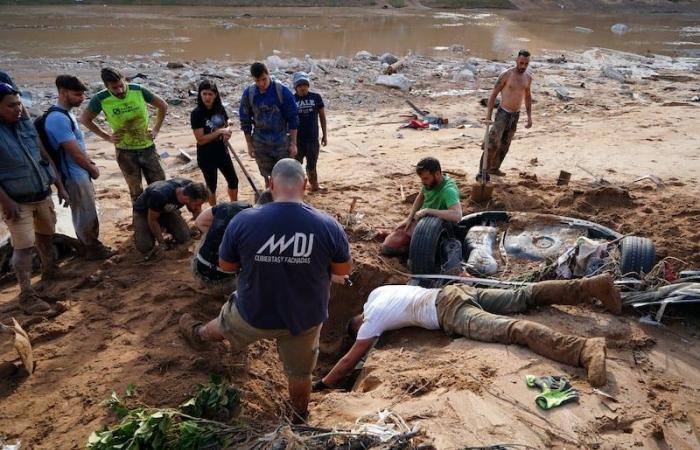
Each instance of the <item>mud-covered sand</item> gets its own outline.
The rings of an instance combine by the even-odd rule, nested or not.
[[[498,181],[491,205],[471,205],[467,194],[478,162],[483,129],[475,123],[485,113],[479,103],[495,80],[488,70],[477,70],[477,82],[454,86],[450,68],[466,63],[470,55],[456,55],[441,61],[414,57],[404,73],[416,82],[409,94],[373,85],[380,63],[355,61],[360,73],[327,65],[328,73],[318,72],[314,87],[329,99],[329,145],[320,156],[319,175],[328,192],[308,195],[307,201],[337,217],[347,227],[355,262],[354,287],[333,287],[329,319],[324,328],[318,375],[328,369],[349,344],[342,338],[345,319],[359,312],[369,291],[380,284],[405,282],[402,261],[378,257],[379,236],[404,217],[411,205],[402,199],[419,188],[412,166],[421,156],[434,155],[462,188],[464,210],[501,209],[561,214],[596,221],[625,233],[650,237],[656,242],[659,257],[674,256],[696,267],[700,265],[698,127],[700,112],[696,102],[698,73],[688,63],[668,60],[664,67],[645,67],[664,58],[640,57],[633,71],[628,55],[604,54],[568,55],[566,64],[533,63],[533,129],[519,128],[504,166],[507,176]],[[582,370],[554,363],[521,348],[448,338],[437,332],[406,330],[386,334],[369,358],[355,393],[333,392],[312,395],[311,424],[347,426],[360,416],[388,407],[425,431],[425,438],[441,449],[509,442],[544,448],[697,448],[700,436],[698,324],[676,310],[662,329],[640,324],[634,312],[614,318],[593,306],[540,308],[527,317],[575,335],[608,337],[608,385],[602,389],[619,401],[612,403],[593,393]],[[69,310],[52,320],[35,320],[20,313],[13,299],[18,289],[7,282],[0,293],[0,317],[17,316],[33,340],[37,362],[35,374],[1,381],[0,390],[0,434],[19,439],[30,449],[83,448],[90,432],[115,420],[99,402],[133,382],[137,387],[137,399],[153,406],[177,405],[213,372],[224,374],[243,391],[243,420],[274,424],[286,411],[286,384],[273,342],[254,344],[246,354],[232,354],[224,343],[202,353],[191,350],[176,333],[178,317],[185,311],[203,319],[214,317],[224,300],[197,287],[188,269],[193,245],[168,251],[164,258],[144,263],[132,245],[128,192],[109,145],[90,136],[87,144],[103,175],[95,184],[102,214],[102,239],[120,252],[107,262],[66,261],[61,268],[74,276],[51,287],[50,292],[63,298]],[[527,374],[568,374],[583,395],[581,402],[544,413],[538,410],[523,377]],[[159,152],[176,153],[179,147],[194,152],[194,141],[187,122],[190,106],[187,99],[184,106],[174,107],[157,142]],[[396,130],[409,113],[405,98],[464,127],[430,131]],[[199,171],[170,156],[164,160],[168,174],[201,178]],[[74,70],[93,82],[97,81],[96,65],[84,67],[65,60],[57,71]],[[601,75],[600,57],[629,74],[622,82]],[[595,190],[585,170],[629,191]],[[233,111],[244,75],[224,81]],[[572,99],[563,102],[554,95],[553,80],[570,90]],[[572,173],[571,185],[559,188],[554,181],[562,169]],[[2,337],[0,360],[16,359],[6,337]],[[664,189],[649,181],[630,183],[647,173],[662,177]],[[251,190],[241,176],[241,198],[252,199]],[[357,197],[354,220],[347,222],[352,197]],[[243,136],[235,134],[233,148],[242,153]],[[35,83],[35,89],[48,89],[48,77]],[[440,94],[452,89],[466,89],[450,96]],[[255,164],[244,155],[244,162],[251,171]],[[232,69],[244,74],[243,64]],[[494,63],[479,62],[482,69]]]

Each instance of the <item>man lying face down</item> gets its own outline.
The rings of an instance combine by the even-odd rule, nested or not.
[[[449,285],[440,289],[428,289],[416,286],[392,285],[379,287],[370,293],[362,314],[353,318],[348,329],[356,335],[356,341],[349,351],[340,359],[327,375],[314,383],[314,392],[335,386],[345,377],[368,352],[377,338],[385,331],[415,326],[433,330],[440,329],[450,335],[457,335],[481,341],[526,346],[536,353],[562,363],[586,368],[589,382],[593,387],[606,384],[605,356],[606,358],[605,338],[585,338],[559,333],[543,325],[526,320],[514,319],[500,314],[522,313],[534,306],[560,304],[573,305],[591,302],[593,298],[600,300],[607,310],[615,314],[621,313],[621,300],[610,275],[606,274],[586,279],[565,281],[546,281],[517,289],[481,289],[462,284]]]

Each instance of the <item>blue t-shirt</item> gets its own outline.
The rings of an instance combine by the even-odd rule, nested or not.
[[[319,137],[319,110],[324,108],[324,104],[321,96],[314,92],[309,92],[306,96],[302,97],[297,94],[294,95],[296,103],[299,117],[299,125],[297,135],[297,142],[307,143],[308,142],[314,142],[318,143]]]
[[[50,144],[54,149],[65,143],[71,141],[77,141],[82,153],[87,155],[83,134],[78,123],[73,114],[69,112],[70,118],[65,114],[59,111],[53,111],[47,117],[45,123],[45,129]],[[67,152],[63,151],[64,158],[61,162],[62,166],[60,169],[66,177],[74,180],[90,178],[89,172],[77,164],[71,155]],[[71,127],[72,120],[74,128]],[[57,107],[61,108],[58,104]]]
[[[309,205],[291,202],[273,202],[258,208],[247,209],[237,214],[228,226],[219,250],[220,258],[228,262],[241,264],[235,301],[241,315],[251,326],[261,329],[286,329],[296,335],[326,320],[330,293],[330,263],[342,263],[350,260],[349,244],[343,228],[335,219]]]

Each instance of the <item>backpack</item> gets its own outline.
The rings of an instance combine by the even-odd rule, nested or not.
[[[46,131],[45,124],[48,115],[53,112],[61,112],[67,116],[71,125],[71,129],[75,134],[75,124],[68,112],[62,108],[53,105],[46,112],[35,120],[34,123],[35,128],[44,147],[51,159],[62,181],[65,181],[67,168],[64,171],[65,163],[64,151],[61,145],[56,149],[51,145]]]
[[[255,93],[255,84],[249,86],[246,90],[246,104],[250,115],[254,118],[253,97]],[[280,107],[284,104],[283,89],[282,84],[274,80],[271,80],[271,84],[274,84],[276,91],[278,102]]]

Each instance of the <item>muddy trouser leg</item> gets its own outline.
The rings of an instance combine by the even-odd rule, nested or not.
[[[454,312],[443,317],[442,327],[446,333],[459,335],[479,341],[506,344],[515,344],[527,347],[536,353],[558,362],[565,363],[574,366],[580,366],[579,358],[586,339],[574,336],[561,334],[545,326],[526,320],[520,320],[487,312],[465,301],[462,306],[453,310]]]
[[[141,167],[139,161],[139,156],[137,152],[129,150],[116,149],[116,156],[117,162],[129,189],[131,199],[133,204],[143,191],[142,182],[142,176]]]
[[[528,286],[517,289],[478,289],[474,301],[482,308],[486,311],[495,314],[507,314],[522,313],[527,311],[528,307],[534,305],[531,301],[532,292],[532,288]]]
[[[142,172],[148,185],[156,181],[166,180],[165,170],[164,170],[159,157],[156,152],[155,145],[143,150],[138,153],[138,161]]]
[[[85,178],[75,179],[70,178],[65,180],[65,187],[69,195],[71,213],[76,235],[80,242],[87,248],[99,245],[99,223],[96,209],[94,188],[92,182],[89,178]]]
[[[147,214],[143,212],[139,212],[133,211],[133,223],[134,241],[136,249],[141,253],[146,254],[152,250],[155,244],[155,239],[151,233],[148,223]]]
[[[507,127],[502,135],[502,141],[499,147],[498,160],[498,164],[496,168],[499,169],[507,154],[511,145],[512,139],[517,129],[517,125],[519,118],[519,113],[509,115]]]
[[[488,149],[487,172],[495,170],[500,166],[500,162],[498,158],[500,154],[500,148],[507,125],[507,120],[504,116],[505,113],[498,109],[496,115],[494,122],[491,126],[488,139]],[[482,158],[480,162],[480,167],[482,167],[484,154],[482,152]]]
[[[176,242],[181,243],[185,243],[189,241],[191,237],[189,227],[179,211],[169,212],[162,213],[159,219],[160,224],[172,235]]]

